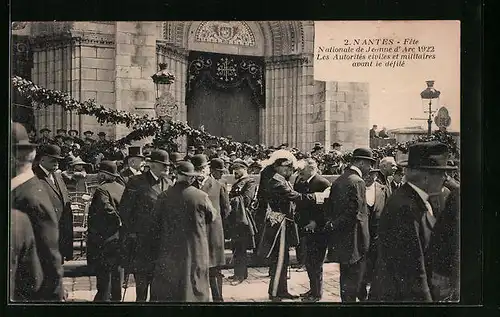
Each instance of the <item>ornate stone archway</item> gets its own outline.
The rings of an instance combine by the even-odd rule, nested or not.
[[[178,93],[178,100],[186,101],[186,76],[188,72],[187,57],[190,50],[242,55],[265,56],[265,106],[259,110],[259,141],[269,145],[275,145],[285,142],[304,149],[314,142],[318,122],[305,118],[303,106],[312,102],[315,91],[312,64],[313,40],[313,23],[306,21],[188,21],[169,21],[162,24],[163,38],[157,42],[158,61],[173,65],[177,78],[181,79],[175,88]],[[186,105],[177,119],[187,120]]]

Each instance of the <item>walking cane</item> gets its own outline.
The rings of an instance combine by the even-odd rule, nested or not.
[[[121,302],[125,302],[124,301],[128,287],[129,280],[130,276],[131,273],[128,271],[134,259],[132,258],[133,254],[135,257],[135,251],[136,245],[135,240],[134,242],[129,244],[128,247],[128,257],[127,255],[128,262],[125,268],[124,269],[124,281],[122,287],[124,290],[122,298]]]

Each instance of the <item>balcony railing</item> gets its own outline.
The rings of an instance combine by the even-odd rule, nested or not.
[[[370,140],[370,148],[374,149],[380,147],[384,146],[388,144],[396,144],[397,142],[395,138],[388,138],[384,139],[380,138],[373,138],[371,139]]]

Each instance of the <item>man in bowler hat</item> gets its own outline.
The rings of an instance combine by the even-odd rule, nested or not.
[[[93,195],[89,209],[87,250],[88,248],[87,264],[96,275],[98,292],[95,296],[94,301],[121,301],[122,271],[120,264],[121,257],[120,252],[120,233],[122,224],[118,209],[124,190],[124,186],[117,182],[118,175],[116,163],[112,161],[103,161],[99,164],[98,177],[100,183]]]
[[[217,218],[217,212],[210,201],[206,193],[192,185],[199,173],[195,172],[194,167],[190,162],[179,162],[177,168],[178,182],[168,190],[163,192],[158,198],[154,212],[155,219],[154,226],[151,231],[154,261],[156,264],[151,289],[151,301],[194,302],[210,302],[209,276],[209,245],[207,233],[207,227]]]
[[[173,186],[175,183],[177,179],[177,167],[179,164],[179,163],[183,161],[183,158],[181,154],[177,152],[173,152],[168,156],[170,156],[170,160],[172,165],[172,167],[170,170],[170,174],[169,176]]]
[[[35,145],[29,144],[25,129],[20,123],[13,123],[11,134],[13,138],[12,166],[11,197],[12,207],[28,215],[33,228],[38,257],[40,262],[43,273],[43,281],[41,287],[34,295],[32,299],[42,301],[63,301],[65,297],[62,280],[63,276],[62,258],[59,249],[59,239],[60,234],[58,224],[60,216],[57,212],[49,194],[41,180],[34,175],[32,168],[32,164],[35,154]]]
[[[131,176],[128,181],[120,203],[119,212],[122,218],[125,249],[128,250],[124,260],[125,274],[133,273],[136,284],[136,301],[146,301],[148,292],[153,276],[154,265],[151,245],[152,239],[150,230],[154,225],[154,208],[159,194],[168,189],[171,184],[166,177],[170,163],[168,153],[163,150],[153,150],[148,158],[149,171],[138,175]]]
[[[41,181],[52,202],[59,224],[59,248],[63,259],[69,260],[73,259],[73,213],[71,207],[68,190],[65,184],[60,171],[58,171],[59,163],[64,158],[61,154],[61,148],[56,145],[46,145],[39,148],[39,164],[33,167],[33,172]]]
[[[340,293],[342,302],[356,302],[357,298],[363,301],[364,297],[361,291],[361,287],[366,265],[366,257],[369,247],[369,218],[366,200],[366,187],[363,177],[367,175],[375,162],[370,149],[358,148],[353,151],[351,166],[332,183],[326,215],[327,222],[325,228],[329,233],[330,247],[328,256],[331,260],[340,264]]]
[[[18,123],[12,123],[11,130],[12,143],[11,162],[11,195],[12,207],[18,209],[11,209],[10,216],[10,299],[14,301],[57,300],[62,298],[62,271],[57,238],[57,221],[49,198],[44,191],[42,185],[31,170],[31,165],[35,155],[36,144],[31,143],[24,127]],[[45,282],[41,292],[42,282]],[[44,257],[41,263],[40,256]],[[37,229],[35,234],[33,227]]]
[[[225,187],[210,174],[210,166],[206,155],[202,154],[196,154],[191,158],[191,162],[194,166],[196,172],[201,174],[193,184],[197,188],[207,193],[209,198],[218,214],[214,222],[208,225],[209,259],[209,268],[210,284],[213,301],[218,302],[223,302],[222,285],[222,279],[221,266],[225,265],[224,244],[224,231],[223,222],[229,214],[230,210],[229,196]]]
[[[455,168],[447,165],[449,153],[446,145],[436,141],[417,143],[409,147],[408,161],[402,165],[405,169],[406,183],[393,193],[389,199],[386,208],[380,218],[378,254],[375,277],[370,292],[370,300],[388,302],[433,302],[432,289],[432,268],[429,254],[429,245],[433,229],[436,222],[435,210],[439,209],[435,206],[435,200],[442,195],[442,190],[446,177],[446,172]]]

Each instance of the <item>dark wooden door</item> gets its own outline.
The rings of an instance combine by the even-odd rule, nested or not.
[[[203,83],[195,88],[189,103],[187,116],[189,125],[194,128],[199,128],[202,124],[206,132],[216,136],[232,136],[234,140],[240,142],[246,141],[256,145],[259,141],[259,117],[258,108],[252,100],[252,92],[248,85],[244,84],[236,88],[220,89],[216,89],[205,83]]]

